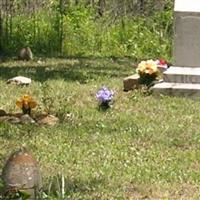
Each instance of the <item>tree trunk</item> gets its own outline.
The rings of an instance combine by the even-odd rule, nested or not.
[[[99,0],[98,3],[98,12],[100,16],[103,16],[106,4],[105,0]]]
[[[2,45],[3,37],[3,19],[2,14],[0,9],[0,55],[4,54],[3,53],[3,43]]]
[[[79,4],[79,0],[75,0],[75,5],[78,5]]]
[[[144,1],[146,0],[139,0],[139,10],[143,12],[144,10],[144,6],[145,2]]]

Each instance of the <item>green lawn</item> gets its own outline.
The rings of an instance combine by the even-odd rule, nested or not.
[[[105,200],[140,200],[144,199],[161,200],[200,200],[200,102],[196,100],[163,96],[156,98],[139,91],[123,92],[122,78],[133,73],[132,61],[123,59],[48,59],[43,62],[33,62],[7,61],[0,64],[0,108],[10,112],[17,112],[21,111],[15,106],[15,101],[24,94],[30,94],[36,99],[39,105],[35,111],[39,113],[47,111],[59,117],[61,122],[55,127],[31,125],[13,125],[5,123],[0,123],[0,168],[2,168],[10,153],[24,145],[33,152],[40,164],[43,176],[44,188],[47,189],[52,180],[52,176],[56,175],[60,181],[60,174],[64,174],[66,181],[66,193],[64,199],[77,200],[94,200],[98,199]],[[95,94],[100,87],[105,85],[115,91],[115,101],[113,107],[105,112],[98,110]],[[7,79],[17,75],[24,75],[33,79],[33,84],[25,88],[6,84]],[[49,200],[60,199],[58,189],[56,194],[56,183],[47,195]]]

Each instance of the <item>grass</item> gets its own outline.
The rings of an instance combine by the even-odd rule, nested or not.
[[[119,199],[140,200],[144,199],[163,200],[179,199],[196,200],[200,199],[200,155],[199,145],[200,141],[200,102],[196,100],[163,96],[156,98],[141,91],[123,92],[122,79],[133,73],[132,61],[123,59],[47,59],[41,62],[34,61],[29,63],[9,60],[0,64],[0,108],[10,112],[19,112],[15,105],[15,100],[27,92],[37,99],[39,105],[35,112],[42,112],[47,111],[59,117],[61,122],[54,127],[30,125],[13,125],[5,123],[0,123],[0,168],[2,168],[10,153],[24,145],[33,152],[40,164],[43,176],[44,188],[46,189],[55,176],[60,180],[60,174],[64,175],[66,184],[65,191],[65,199],[76,200],[88,200],[92,199],[110,200]],[[115,100],[114,105],[110,110],[103,112],[98,110],[95,95],[96,91],[104,84],[115,91]],[[24,75],[33,79],[32,85],[25,87],[18,87],[14,85],[6,85],[6,79],[17,75]],[[60,199],[58,190],[55,185],[47,195],[48,200]]]

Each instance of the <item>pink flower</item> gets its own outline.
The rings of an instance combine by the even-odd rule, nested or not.
[[[156,63],[159,69],[160,68],[167,69],[168,67],[168,66],[167,62],[163,59],[160,59],[156,60]]]

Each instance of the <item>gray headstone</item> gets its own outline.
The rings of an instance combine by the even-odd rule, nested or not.
[[[200,1],[198,0],[175,0],[175,7],[174,9],[175,13],[174,18],[175,16],[175,28],[174,43],[173,56],[174,60],[173,62],[175,66],[192,67],[200,67]]]
[[[29,199],[35,199],[37,195],[37,192],[41,189],[42,185],[41,186],[42,183],[40,171],[38,164],[35,158],[27,150],[23,148],[15,152],[10,156],[3,169],[2,174],[2,178],[5,184],[5,194],[8,196],[10,192],[17,191],[23,191],[29,194],[32,197]]]
[[[160,94],[178,96],[183,96],[193,98],[200,98],[200,0],[175,0],[175,6],[174,10],[175,12],[174,16],[175,24],[174,47],[173,52],[173,62],[174,66],[166,70],[163,74],[164,82],[157,84],[153,87],[153,94]]]
[[[200,10],[200,1],[196,0],[175,0],[175,7],[174,9],[176,13],[176,11],[181,12],[199,12]]]

